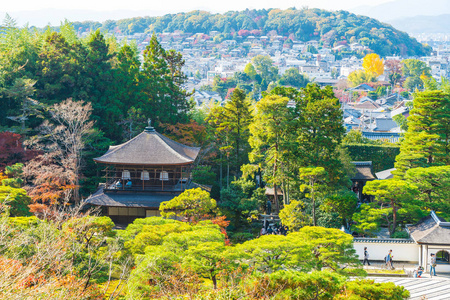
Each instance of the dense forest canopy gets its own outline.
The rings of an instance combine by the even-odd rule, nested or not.
[[[186,13],[170,14],[158,17],[141,17],[117,20],[109,20],[102,23],[89,21],[83,22],[75,22],[74,27],[78,32],[82,32],[99,29],[113,33],[132,35],[136,33],[153,32],[158,33],[180,31],[187,33],[203,33],[208,34],[212,31],[217,31],[222,34],[230,35],[230,38],[239,36],[239,32],[249,32],[253,36],[273,34],[294,38],[301,41],[318,40],[324,45],[333,46],[357,42],[368,47],[382,56],[391,55],[406,55],[411,56],[428,54],[431,49],[420,44],[413,38],[389,25],[368,17],[354,14],[344,11],[330,11],[318,9],[298,9],[292,8],[287,10],[273,9],[250,10],[240,11],[230,11],[223,14],[214,14],[204,11],[194,11]]]

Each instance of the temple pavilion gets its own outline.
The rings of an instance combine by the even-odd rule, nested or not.
[[[141,133],[127,142],[116,146],[110,146],[109,150],[102,156],[94,159],[96,163],[104,165],[104,183],[100,185],[98,190],[85,201],[89,204],[102,207],[102,215],[107,215],[117,224],[127,224],[132,222],[137,218],[159,216],[159,206],[161,202],[171,200],[185,190],[196,186],[191,179],[191,170],[201,148],[187,146],[174,141],[157,132],[149,122],[149,126]]]

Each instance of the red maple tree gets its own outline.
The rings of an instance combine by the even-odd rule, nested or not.
[[[6,131],[4,132],[0,132],[0,171],[3,171],[6,166],[12,165],[16,163],[23,163],[28,161],[34,158],[39,154],[37,151],[24,148],[22,141],[22,135]]]

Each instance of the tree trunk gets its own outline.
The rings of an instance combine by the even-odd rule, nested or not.
[[[314,185],[311,181],[311,190],[312,206],[313,222],[313,226],[316,226],[316,220],[315,203],[314,186]]]
[[[220,189],[222,189],[223,177],[223,171],[222,164],[223,166],[222,157],[222,153],[220,150]]]
[[[214,287],[214,289],[217,289],[217,279],[215,275],[213,275],[211,276]]]
[[[316,226],[316,220],[315,205],[315,201],[313,193],[312,196],[312,206],[313,222],[313,226]]]
[[[288,204],[286,194],[286,184],[284,180],[283,179],[282,186],[282,190],[283,200],[283,204],[286,205]]]
[[[392,233],[390,234],[394,234],[396,229],[397,221],[397,209],[396,207],[392,202],[391,205],[393,209],[393,216]]]
[[[229,158],[228,156],[227,163],[227,188],[229,188],[229,177],[230,165]]]

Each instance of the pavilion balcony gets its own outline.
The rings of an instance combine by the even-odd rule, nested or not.
[[[117,178],[109,181],[105,184],[104,189],[105,192],[132,191],[153,191],[157,192],[161,191],[168,192],[181,192],[189,188],[191,184],[191,180],[187,178],[184,178],[176,180],[167,180],[163,181],[157,180],[141,180],[139,179],[121,180],[121,178]]]
[[[137,192],[142,191],[152,191],[157,192],[161,191],[168,192],[181,192],[189,188],[191,181],[189,169],[185,167],[159,168],[132,168],[122,167],[110,170],[106,169],[105,183],[104,188],[104,192],[133,191]]]

